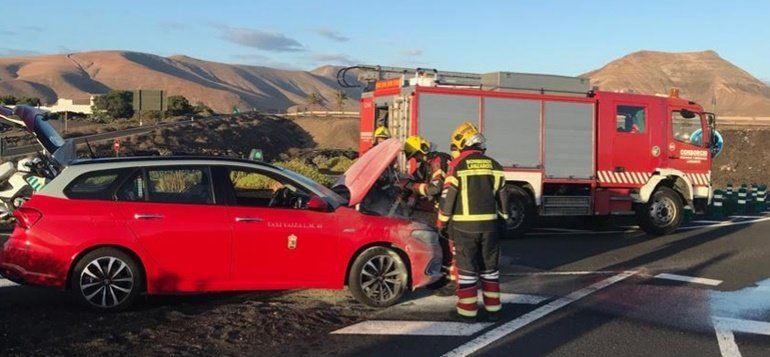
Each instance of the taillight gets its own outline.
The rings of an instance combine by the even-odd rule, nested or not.
[[[42,213],[39,211],[31,208],[21,207],[16,209],[13,214],[16,219],[17,225],[23,229],[27,229],[31,227],[35,224],[42,218]]]

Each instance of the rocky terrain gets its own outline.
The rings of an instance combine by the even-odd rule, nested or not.
[[[306,104],[306,98],[311,93],[318,93],[335,111],[334,96],[339,89],[335,79],[336,67],[324,66],[311,71],[295,71],[256,66],[238,65],[206,61],[180,55],[165,57],[145,53],[122,51],[97,51],[91,52],[37,56],[0,58],[0,95],[7,95],[39,97],[45,103],[54,103],[57,98],[78,99],[89,98],[91,94],[101,94],[113,89],[161,89],[172,95],[184,95],[191,103],[202,102],[218,112],[229,113],[234,105],[243,110],[284,111],[290,107]],[[358,92],[350,90],[346,93],[353,99],[346,102],[347,109],[357,108]]]
[[[264,67],[212,62],[181,55],[166,57],[145,53],[122,51],[96,51],[53,55],[0,58],[0,95],[32,96],[41,98],[45,103],[53,103],[58,98],[81,99],[113,89],[163,89],[170,95],[184,95],[193,103],[201,101],[218,112],[229,113],[234,105],[243,110],[284,111],[290,108],[304,108],[307,104],[307,95],[318,92],[325,101],[326,109],[339,110],[334,100],[335,93],[340,89],[335,79],[338,67],[322,66],[311,71],[285,70]],[[730,116],[770,116],[770,86],[711,51],[679,53],[642,51],[629,54],[583,76],[591,79],[593,84],[605,90],[634,92],[652,94],[665,94],[673,87],[680,88],[682,97],[695,100],[712,111],[712,98],[716,97],[718,114]],[[343,110],[357,110],[358,89],[344,89],[350,99],[345,102]]]
[[[592,84],[603,90],[633,92],[647,94],[668,94],[671,88],[679,88],[681,97],[696,101],[707,110],[713,110],[712,99],[716,97],[716,111],[718,115],[733,116],[770,116],[770,86],[721,57],[714,51],[675,53],[648,51],[638,51],[611,62],[599,69],[582,75],[591,79]]]

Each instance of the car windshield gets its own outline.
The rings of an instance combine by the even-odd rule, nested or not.
[[[338,205],[347,205],[347,200],[346,200],[330,189],[318,183],[307,177],[295,172],[288,169],[282,169],[282,171],[286,176],[300,184],[305,186],[316,192],[320,193],[324,196],[331,199]]]

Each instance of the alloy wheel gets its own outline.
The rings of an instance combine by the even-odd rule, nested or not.
[[[366,296],[375,301],[384,303],[398,296],[404,284],[403,279],[405,273],[396,262],[394,258],[388,255],[377,255],[368,260],[364,265],[361,271],[360,280],[362,290]]]
[[[104,256],[96,259],[87,264],[80,275],[79,286],[82,294],[89,303],[100,308],[109,308],[117,306],[124,302],[129,297],[135,286],[134,275],[129,265],[120,259],[112,256]]]

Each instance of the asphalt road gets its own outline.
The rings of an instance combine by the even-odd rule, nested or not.
[[[495,323],[481,317],[476,323],[457,322],[451,314],[453,298],[439,298],[422,291],[415,292],[403,303],[384,310],[361,309],[345,292],[291,292],[281,297],[289,301],[324,300],[323,308],[349,317],[313,325],[314,332],[288,342],[273,350],[288,355],[448,356],[463,355],[650,356],[768,356],[770,352],[770,215],[755,217],[737,217],[721,222],[693,222],[673,235],[652,238],[631,227],[612,227],[596,230],[545,228],[524,239],[504,241],[502,263],[503,318]],[[24,331],[46,328],[64,318],[72,318],[74,306],[60,293],[38,288],[13,286],[0,281],[0,339],[14,354],[24,354],[14,338],[14,324],[30,324]],[[243,299],[233,302],[230,297],[204,296],[190,302],[189,298],[154,300],[122,319],[111,316],[108,321],[141,319],[178,304],[206,309],[212,304],[225,306],[242,303]],[[296,307],[292,301],[271,319],[255,322],[254,329],[280,323],[284,315]],[[160,328],[174,328],[179,322],[153,321]],[[271,301],[269,297],[256,295],[246,298],[251,301]],[[250,354],[255,351],[241,348],[236,354]],[[349,310],[357,310],[355,318],[345,314]],[[136,347],[127,348],[123,353],[137,352]],[[205,349],[199,354],[212,354]],[[28,322],[14,321],[23,318]]]

